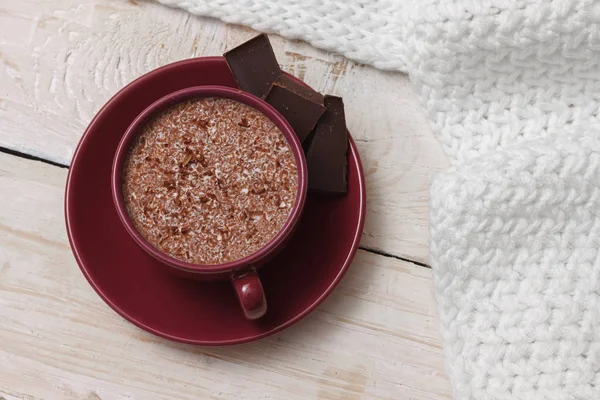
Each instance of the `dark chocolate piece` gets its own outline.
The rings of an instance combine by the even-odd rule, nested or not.
[[[268,38],[266,34],[260,34],[235,48],[224,53],[227,64],[235,79],[239,88],[244,91],[248,92],[264,99],[273,83],[281,73],[281,71]]]
[[[323,95],[313,90],[302,85],[288,76],[282,73],[273,84],[265,100],[282,114],[282,115],[291,125],[300,141],[303,142],[314,127],[319,119],[325,111],[325,107],[323,103]]]
[[[308,188],[312,190],[326,193],[339,194],[347,194],[347,163],[348,141],[344,109],[342,98],[331,96],[325,96],[324,103],[327,109],[316,125],[307,154],[308,180]]]

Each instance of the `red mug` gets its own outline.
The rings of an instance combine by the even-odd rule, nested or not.
[[[237,89],[219,86],[200,86],[187,88],[167,95],[148,106],[130,125],[119,143],[112,166],[111,183],[113,199],[119,217],[126,230],[133,239],[143,250],[179,275],[196,280],[231,280],[244,313],[248,319],[257,319],[264,315],[267,309],[267,303],[260,279],[256,271],[284,247],[297,225],[305,203],[307,188],[307,168],[302,146],[289,123],[269,104],[255,96]],[[167,107],[186,100],[206,97],[216,97],[234,100],[245,104],[259,111],[272,121],[284,135],[293,153],[298,171],[298,188],[295,202],[286,221],[280,231],[259,250],[246,257],[235,261],[213,265],[193,264],[173,258],[152,246],[136,229],[130,219],[124,202],[122,190],[122,171],[129,147],[133,140],[147,122]]]

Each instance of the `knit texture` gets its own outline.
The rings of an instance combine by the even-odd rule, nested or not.
[[[403,4],[397,1],[383,0],[376,1],[368,0],[236,0],[157,0],[164,4],[183,8],[195,14],[217,18],[228,23],[246,25],[263,32],[277,33],[289,39],[302,39],[321,49],[337,52],[359,62],[373,65],[381,69],[406,71],[406,67],[403,58],[406,53],[402,36],[404,29],[398,22],[398,17],[402,15]]]
[[[584,131],[576,136],[562,136],[524,143],[467,163],[457,170],[439,175],[431,186],[431,255],[435,270],[435,286],[452,381],[457,399],[599,399],[600,395],[600,270],[598,247],[600,243],[600,143],[598,132]]]
[[[589,0],[428,0],[399,2],[388,0],[159,0],[197,13],[306,41],[378,68],[407,72],[416,87],[434,131],[454,165],[453,170],[436,176],[431,188],[431,259],[449,372],[456,400],[600,399],[600,123],[600,3]]]

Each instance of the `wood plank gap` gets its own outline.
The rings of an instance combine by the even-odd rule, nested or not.
[[[359,249],[367,252],[379,255],[386,257],[395,259],[414,264],[415,265],[431,269],[431,266],[427,264],[417,261],[398,256],[381,250],[375,249],[370,248],[362,246],[359,246]]]
[[[0,153],[2,153],[22,158],[30,160],[37,161],[57,167],[69,169],[68,165],[60,163],[29,154],[25,153],[15,150],[3,147],[0,147]]]

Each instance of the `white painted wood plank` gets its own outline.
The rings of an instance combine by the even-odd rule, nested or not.
[[[77,266],[68,246],[63,220],[63,191],[67,170],[0,153],[0,275],[0,395],[6,399],[103,399],[291,399],[450,399],[450,390],[444,371],[435,306],[431,291],[431,270],[404,262],[361,251],[343,281],[328,300],[299,324],[273,337],[255,343],[225,348],[203,348],[169,342],[146,333],[124,321],[105,305],[87,283]]]
[[[97,110],[121,87],[142,74],[164,64],[195,56],[218,55],[255,34],[251,30],[195,16],[151,2],[104,0],[85,2],[78,0],[4,0],[0,5],[0,145],[67,164],[82,133]],[[348,125],[357,142],[367,175],[368,197],[368,213],[362,245],[426,263],[428,248],[428,185],[432,173],[447,167],[448,163],[432,134],[406,76],[399,73],[383,72],[313,48],[307,44],[271,36],[275,51],[284,69],[303,79],[318,90],[343,96],[346,104]]]

